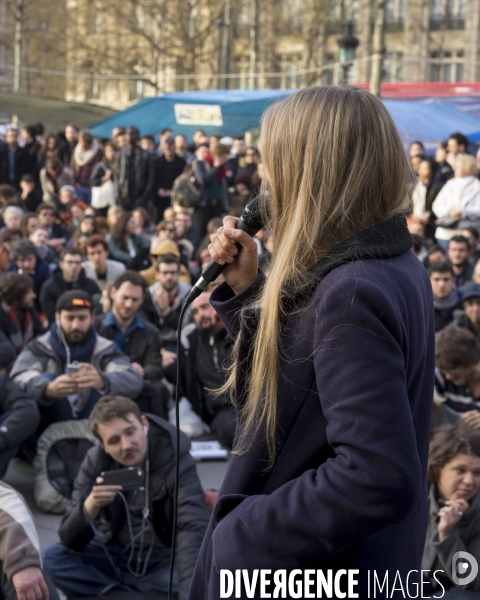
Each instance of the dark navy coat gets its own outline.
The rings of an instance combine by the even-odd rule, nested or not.
[[[219,599],[219,569],[258,569],[360,569],[359,584],[354,590],[367,599],[368,570],[382,581],[389,570],[388,589],[376,590],[376,598],[408,598],[400,590],[390,595],[397,570],[405,589],[409,570],[420,570],[427,526],[428,494],[426,475],[434,382],[434,324],[432,290],[426,271],[410,249],[391,259],[354,260],[339,266],[325,276],[306,305],[306,309],[290,316],[285,327],[278,388],[278,457],[272,470],[265,472],[266,445],[259,435],[247,453],[233,456],[200,553],[189,594],[189,600]],[[225,282],[214,291],[211,301],[233,338],[239,333],[239,312],[261,282],[261,275],[251,287],[235,297]],[[241,356],[245,356],[249,345],[249,330],[243,325]],[[409,575],[410,594],[415,597],[415,574]],[[242,396],[242,382],[237,383],[237,398]]]

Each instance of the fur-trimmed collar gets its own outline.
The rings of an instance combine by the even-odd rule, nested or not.
[[[350,262],[371,259],[386,259],[398,256],[408,251],[413,245],[413,239],[407,227],[405,215],[397,215],[391,218],[373,225],[355,234],[342,242],[330,251],[328,255],[321,259],[308,270],[308,274],[313,274],[315,278],[308,277],[308,283],[303,286],[297,286],[293,294],[286,293],[286,304],[293,308],[299,300],[310,297],[321,280],[336,268]]]

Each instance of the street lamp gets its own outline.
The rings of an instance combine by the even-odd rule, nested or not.
[[[355,51],[360,42],[353,34],[353,23],[349,22],[346,25],[346,32],[342,37],[337,39],[337,42],[339,46],[339,58],[343,71],[343,80],[346,85],[348,82],[348,73],[355,57]]]

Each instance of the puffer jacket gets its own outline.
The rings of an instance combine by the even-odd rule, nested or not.
[[[36,400],[38,404],[47,406],[54,403],[56,399],[44,398],[45,387],[51,382],[51,374],[57,377],[65,373],[65,363],[54,351],[49,341],[50,331],[30,342],[17,358],[12,368],[10,375],[21,388],[26,391],[28,396]],[[143,388],[143,377],[133,369],[129,358],[118,349],[113,342],[97,335],[96,341],[92,355],[88,362],[94,366],[101,375],[105,382],[105,393],[120,394],[135,399]],[[88,388],[79,393],[83,406],[87,402],[92,390]]]
[[[30,435],[34,433],[40,421],[40,417],[38,407],[35,401],[28,396],[5,372],[0,375],[0,414],[5,413],[10,413],[2,422],[2,426],[0,429],[0,452],[6,448],[13,447],[27,439]]]
[[[179,599],[184,600],[187,594],[197,557],[209,519],[208,512],[204,500],[204,493],[197,474],[195,463],[189,454],[190,442],[185,435],[181,433],[179,471],[178,525],[176,560],[180,586]],[[175,428],[166,421],[151,414],[146,414],[150,424],[148,435],[148,448],[150,464],[149,481],[150,512],[153,527],[160,540],[165,546],[170,547],[172,538],[175,459]],[[93,538],[94,533],[83,509],[84,502],[101,472],[123,467],[116,462],[98,445],[90,449],[85,458],[76,477],[71,501],[60,526],[59,535],[61,541],[66,547],[76,551],[82,551]],[[126,515],[122,499],[117,495],[114,501],[101,510],[95,522],[96,526],[109,538],[115,541],[126,522]]]

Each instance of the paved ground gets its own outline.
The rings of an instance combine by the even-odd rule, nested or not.
[[[14,459],[11,463],[8,471],[4,479],[4,481],[14,487],[23,494],[34,516],[42,548],[58,541],[57,532],[61,516],[45,514],[39,511],[34,502],[33,497],[33,468],[27,463],[23,462],[18,459]],[[205,490],[212,489],[219,489],[222,482],[228,465],[228,461],[206,461],[197,463],[198,475]]]

